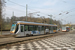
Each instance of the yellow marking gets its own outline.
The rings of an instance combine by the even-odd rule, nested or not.
[[[63,30],[61,31],[65,31],[67,30]]]
[[[56,32],[56,30],[53,30],[53,32]]]
[[[14,31],[10,31],[10,33],[14,33]]]

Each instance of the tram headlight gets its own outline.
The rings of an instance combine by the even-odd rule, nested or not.
[[[16,31],[10,31],[10,33],[14,33]]]

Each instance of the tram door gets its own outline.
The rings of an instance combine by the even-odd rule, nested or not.
[[[41,27],[43,26],[38,26],[38,30],[40,33],[41,35]]]
[[[53,33],[53,26],[51,26],[50,29],[50,33]]]
[[[20,27],[21,31],[20,29],[21,33],[19,34],[22,36],[26,35],[23,33],[25,33],[24,30],[24,25],[21,25]]]
[[[52,28],[51,27],[52,30],[52,34],[53,32],[53,25]]]

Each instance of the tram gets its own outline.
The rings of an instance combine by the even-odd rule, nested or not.
[[[32,22],[20,21],[17,21],[13,22],[13,23],[11,27],[10,34],[17,35],[17,37],[22,36],[37,35],[50,33],[56,33],[57,31],[57,25],[51,24],[40,23]]]
[[[62,32],[66,32],[70,31],[70,27],[68,26],[64,26],[66,27],[62,27]]]

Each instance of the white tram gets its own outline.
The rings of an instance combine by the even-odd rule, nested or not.
[[[49,24],[40,23],[32,22],[20,21],[15,21],[12,25],[10,32],[11,34],[16,35],[18,36],[16,37],[21,36],[23,36],[36,35],[44,34],[49,33],[53,33],[57,32],[57,25]]]
[[[66,32],[70,31],[70,27],[69,26],[65,26],[63,27],[62,28],[62,32]]]

